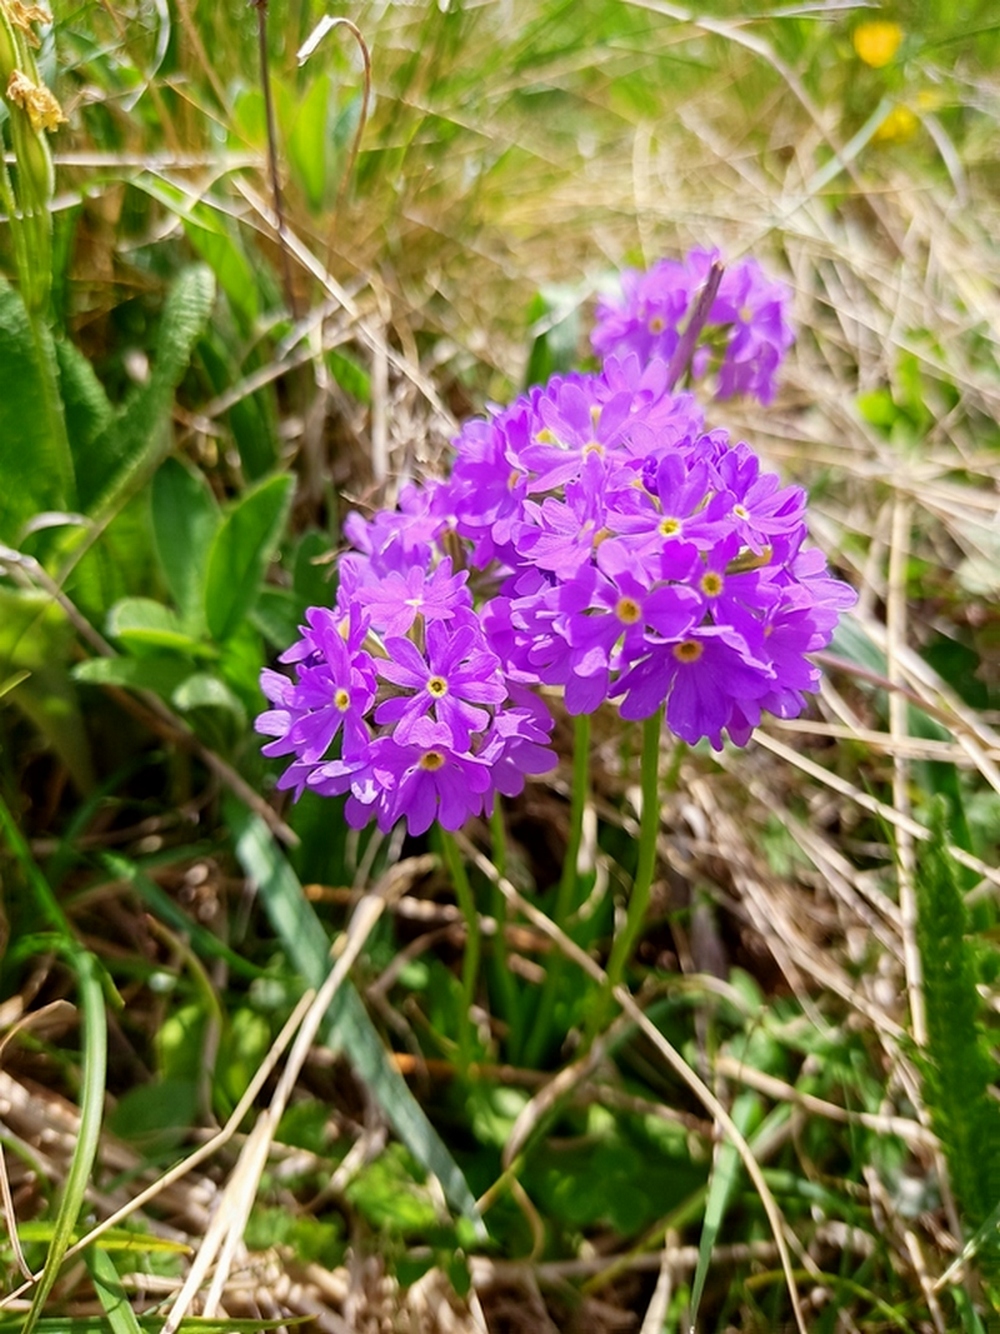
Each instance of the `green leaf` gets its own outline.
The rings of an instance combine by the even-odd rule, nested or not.
[[[158,648],[169,649],[184,653],[197,653],[201,648],[198,641],[184,631],[175,611],[150,598],[132,597],[119,600],[110,610],[107,620],[107,634],[129,649]]]
[[[184,626],[196,635],[204,626],[204,588],[210,547],[221,521],[221,515],[213,494],[201,475],[175,458],[167,458],[157,472],[152,482],[151,497],[153,536],[156,553],[169,589],[181,614]]]
[[[330,191],[330,124],[331,81],[329,74],[321,73],[314,80],[303,97],[299,99],[293,126],[285,138],[285,150],[289,165],[303,189],[310,209],[315,213],[322,208]]]
[[[704,1220],[699,1247],[697,1267],[693,1281],[689,1320],[692,1328],[696,1328],[701,1296],[725,1213],[742,1170],[739,1154],[734,1143],[727,1137],[718,1143],[706,1200]],[[749,1090],[736,1095],[731,1111],[732,1121],[745,1136],[751,1122],[759,1117],[762,1105],[758,1095]]]
[[[82,1042],[80,1120],[69,1169],[63,1189],[52,1238],[42,1274],[34,1290],[31,1305],[22,1327],[23,1334],[31,1334],[38,1325],[47,1300],[58,1276],[63,1257],[72,1240],[73,1232],[90,1184],[99,1141],[104,1100],[107,1045],[107,1027],[97,961],[92,954],[67,940],[67,954],[77,974],[80,1006],[83,1021]]]
[[[560,285],[548,285],[538,292],[530,305],[528,316],[531,326],[532,345],[525,374],[525,387],[546,382],[554,373],[568,371],[576,364],[580,330],[580,307],[584,294],[578,286]]]
[[[295,551],[292,574],[294,590],[303,606],[330,606],[334,599],[334,585],[330,579],[331,565],[330,539],[319,530],[309,530],[303,534]]]
[[[277,408],[273,386],[265,385],[253,393],[241,394],[226,413],[226,419],[238,449],[244,475],[250,481],[256,481],[273,470],[278,460]],[[224,395],[245,376],[251,376],[266,363],[268,349],[266,344],[254,343],[245,357],[237,358],[232,351],[235,340],[232,329],[223,328],[221,320],[213,323],[199,344],[198,357],[215,394]]]
[[[301,600],[290,590],[270,587],[266,587],[261,590],[252,618],[254,625],[274,648],[283,650],[298,637],[298,627],[302,618]]]
[[[194,346],[206,327],[216,292],[211,271],[198,264],[181,272],[168,293],[158,336],[156,354],[148,383],[131,399],[123,412],[95,439],[78,465],[81,479],[80,500],[87,512],[96,517],[111,511],[155,469],[171,448],[169,425],[175,390],[188,366]]]
[[[84,793],[92,787],[94,778],[90,747],[76,688],[67,666],[72,655],[73,631],[61,609],[45,594],[0,586],[0,672],[30,673],[22,676],[9,700],[28,718],[66,765],[78,789]]]
[[[259,286],[251,263],[230,220],[209,202],[159,177],[140,175],[133,183],[179,218],[192,246],[213,272],[246,333],[251,331],[260,313]]]
[[[339,386],[359,402],[369,406],[372,400],[371,377],[361,364],[348,354],[338,349],[331,349],[326,355],[328,368]]]
[[[927,1023],[927,1043],[921,1059],[925,1069],[925,1096],[933,1128],[942,1142],[954,1192],[965,1218],[976,1228],[985,1220],[1000,1199],[1000,1109],[989,1091],[996,1072],[995,1060],[988,1051],[977,986],[976,960],[967,936],[968,918],[955,864],[949,854],[944,819],[944,802],[938,797],[932,810],[931,839],[922,846],[915,877],[918,910],[917,941],[922,966]],[[1000,1268],[995,1235],[991,1246],[981,1254],[981,1264],[995,1277]]]
[[[392,1062],[355,988],[345,981],[329,1010],[324,1041],[334,1050],[343,1050],[357,1073],[381,1107],[389,1123],[423,1169],[437,1177],[450,1204],[472,1223],[479,1238],[486,1235],[473,1197],[461,1171]],[[226,803],[226,812],[235,843],[236,854],[246,874],[256,882],[263,905],[294,967],[310,987],[320,986],[330,969],[328,942],[324,928],[306,899],[298,879],[262,821],[233,800]]]
[[[97,1246],[86,1251],[85,1259],[95,1291],[107,1317],[111,1334],[141,1334],[140,1326],[121,1281],[114,1263],[106,1251]]]
[[[222,641],[234,632],[256,602],[268,560],[280,537],[291,501],[294,482],[290,476],[275,476],[262,483],[239,499],[225,516],[210,549],[207,571],[205,594],[207,625],[215,640]]]
[[[88,360],[73,343],[63,337],[55,342],[55,352],[58,364],[62,398],[68,436],[75,459],[79,450],[88,448],[101,433],[108,428],[115,414],[101,383]]]
[[[172,897],[130,860],[116,853],[104,853],[100,862],[115,880],[129,882],[144,904],[162,921],[191,942],[192,947],[201,957],[223,960],[229,969],[238,976],[252,980],[261,977],[261,969],[230,948],[216,935],[179,907]]]
[[[0,479],[0,540],[15,543],[22,525],[38,511],[71,509],[75,502],[75,486],[58,399],[55,351],[46,329],[33,324],[19,294],[0,277]]]
[[[72,675],[77,680],[88,684],[117,686],[137,690],[150,690],[167,701],[192,671],[192,664],[181,657],[171,654],[146,654],[141,657],[122,656],[111,658],[94,658],[79,664],[73,670]]]
[[[222,709],[233,715],[241,727],[246,726],[246,713],[241,702],[229,687],[219,678],[208,673],[198,672],[187,677],[173,692],[172,703],[181,713],[200,708]]]

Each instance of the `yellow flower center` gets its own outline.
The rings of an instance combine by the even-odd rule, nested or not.
[[[636,624],[641,619],[641,608],[635,600],[624,595],[617,602],[615,609],[616,614],[621,622],[626,625]]]
[[[659,531],[662,536],[669,537],[676,535],[681,530],[681,524],[680,520],[670,517],[666,517],[659,523]]]
[[[419,762],[419,766],[425,770],[432,772],[440,770],[445,763],[445,757],[440,751],[431,750],[424,753]]]
[[[665,328],[665,319],[661,316],[657,315],[650,318],[648,322],[648,329],[651,334],[656,335],[662,333]]]
[[[717,597],[722,591],[724,584],[723,577],[718,572],[708,571],[702,577],[700,581],[700,586],[705,595],[711,597]]]
[[[340,688],[335,692],[334,699],[335,707],[342,713],[346,712],[350,706],[350,696],[348,691],[344,688]]]
[[[447,682],[442,676],[432,676],[427,683],[427,689],[430,694],[438,699],[443,698],[448,692],[448,687]]]
[[[676,659],[683,664],[690,664],[696,662],[701,656],[703,652],[703,646],[700,642],[688,640],[676,645],[673,649],[673,653]]]

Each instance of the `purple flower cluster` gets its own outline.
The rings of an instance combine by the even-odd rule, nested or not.
[[[665,353],[648,347],[606,357],[601,373],[560,376],[464,427],[457,439],[450,479],[405,487],[396,510],[348,517],[335,607],[309,609],[298,641],[281,657],[296,678],[265,670],[261,685],[272,707],[256,720],[266,755],[291,758],[278,787],[346,797],[346,819],[357,828],[374,818],[384,831],[404,817],[415,835],[437,821],[452,830],[553,765],[552,720],[536,688],[560,688],[570,714],[589,713],[611,700],[626,720],[648,718],[664,705],[669,727],[683,740],[745,743],[765,710],[786,718],[799,713],[820,675],[807,655],[828,644],[840,612],[856,600],[852,590],[829,575],[823,555],[806,546],[805,493],[763,470],[750,446],[708,429],[693,394],[673,392],[667,358],[692,297],[691,277],[713,258],[697,255],[662,272]],[[712,312],[778,302],[777,328],[784,328],[780,299],[748,263],[721,290]],[[758,329],[756,351],[734,354],[730,381],[769,385],[775,347]],[[606,319],[594,339],[603,349],[610,325]]]
[[[300,638],[280,659],[295,666],[296,680],[266,669],[260,684],[272,707],[257,718],[257,731],[274,738],[263,747],[264,755],[295,757],[278,782],[279,788],[347,796],[346,815],[350,825],[360,828],[374,818],[385,832],[405,816],[411,833],[423,833],[436,818],[445,829],[458,829],[471,816],[490,810],[496,792],[512,796],[522,791],[526,774],[547,771],[555,761],[547,746],[552,719],[533,697],[508,679],[473,607],[465,570],[454,575],[450,558],[430,559],[429,542],[444,530],[422,505],[428,498],[412,490],[404,497],[405,507],[397,514],[384,513],[368,526],[355,515],[351,527],[361,549],[342,558],[340,593],[335,608],[309,608]]]
[[[706,322],[706,334],[722,345],[716,393],[720,399],[747,393],[767,405],[774,397],[776,372],[795,337],[788,318],[791,294],[785,284],[768,279],[754,259],[745,259],[725,270]],[[635,352],[644,364],[656,358],[669,362],[677,347],[683,323],[706,281],[713,262],[719,259],[719,251],[694,250],[682,261],[662,260],[646,273],[630,269],[622,274],[622,299],[600,301],[591,345],[600,358]],[[712,347],[701,346],[692,364],[696,375],[704,375],[712,358]]]

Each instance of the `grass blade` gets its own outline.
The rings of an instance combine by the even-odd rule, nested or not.
[[[357,1073],[381,1107],[390,1125],[424,1169],[437,1178],[451,1206],[473,1223],[481,1236],[486,1235],[473,1197],[462,1172],[403,1079],[390,1060],[381,1039],[355,989],[348,983],[341,987],[329,1013],[325,1041],[335,1050],[343,1050]],[[255,881],[272,925],[280,937],[291,962],[309,986],[320,987],[328,971],[328,941],[322,924],[308,903],[297,878],[263,821],[232,801],[227,805],[227,817],[234,836],[237,857],[247,875]]]
[[[96,1293],[106,1314],[111,1334],[141,1334],[141,1328],[129,1301],[115,1266],[107,1252],[98,1247],[87,1253],[86,1262]]]
[[[63,1257],[73,1238],[74,1228],[83,1205],[98,1148],[104,1101],[107,1045],[106,1019],[98,965],[93,955],[71,942],[67,942],[67,952],[77,975],[83,1024],[83,1046],[79,1133],[54,1225],[53,1238],[21,1334],[30,1334],[36,1329],[46,1301],[58,1275]]]

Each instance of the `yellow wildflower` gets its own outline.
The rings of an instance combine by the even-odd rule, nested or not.
[[[882,20],[862,23],[853,32],[853,42],[856,53],[863,62],[874,68],[881,68],[893,61],[904,35],[902,28],[896,23]]]
[[[40,44],[39,39],[31,25],[35,23],[51,23],[52,19],[50,13],[41,6],[31,3],[24,4],[24,0],[0,0],[0,4],[4,10],[11,25],[25,33],[28,44],[36,49]]]
[[[904,105],[896,105],[891,110],[874,135],[874,139],[880,142],[903,141],[909,139],[915,131],[918,125],[918,118],[910,108]]]
[[[67,119],[63,113],[58,101],[47,87],[37,85],[20,70],[15,69],[11,74],[6,91],[6,98],[10,103],[21,106],[27,113],[33,130],[39,133],[42,129],[52,131]]]

